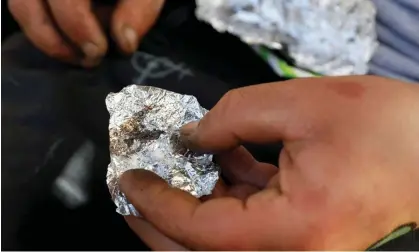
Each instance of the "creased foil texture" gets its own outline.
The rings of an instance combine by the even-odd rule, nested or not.
[[[365,74],[368,70],[367,63],[371,58],[377,45],[377,38],[375,30],[375,18],[376,12],[375,7],[370,0],[196,0],[197,4],[196,14],[198,18],[209,23],[220,32],[227,31],[241,38],[244,42],[254,45],[263,45],[271,48],[284,50],[294,59],[296,66],[326,75],[338,75]]]
[[[199,120],[207,111],[200,106],[196,98],[192,96],[179,94],[155,87],[132,85],[123,89],[118,93],[110,93],[106,99],[106,105],[110,114],[109,130],[110,140],[110,154],[111,160],[108,167],[107,182],[113,199],[117,207],[117,212],[123,215],[138,215],[138,213],[125,197],[118,187],[118,179],[126,171],[132,169],[145,169],[153,172],[165,180],[172,186],[188,192],[197,197],[211,194],[219,176],[219,167],[212,162],[212,155],[194,153],[183,146],[179,138],[179,128],[189,122]]]

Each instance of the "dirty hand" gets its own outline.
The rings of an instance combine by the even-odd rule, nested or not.
[[[112,34],[120,49],[127,54],[135,51],[141,39],[156,20],[165,0],[119,0],[114,8],[93,6],[93,0],[8,0],[10,11],[21,27],[23,31],[33,43],[37,47],[49,56],[68,62],[79,64],[86,67],[90,67],[98,64],[107,51],[108,45],[104,31],[109,25]]]
[[[419,223],[419,140],[419,86],[377,77],[357,76],[298,79],[279,83],[262,84],[234,90],[226,94],[219,102],[200,122],[187,125],[183,128],[184,139],[190,148],[201,151],[217,153],[217,160],[229,185],[219,182],[212,196],[206,199],[197,199],[185,192],[172,188],[157,176],[145,170],[132,170],[122,175],[120,183],[122,190],[144,218],[126,217],[129,226],[153,249],[242,250],[358,250],[365,249],[391,232],[394,228],[407,223]],[[279,154],[278,167],[256,161],[241,144],[246,143],[267,144],[282,141],[285,146]]]

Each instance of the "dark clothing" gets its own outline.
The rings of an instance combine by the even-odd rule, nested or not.
[[[87,70],[62,64],[47,57],[37,50],[20,34],[9,39],[2,47],[2,144],[3,148],[2,171],[2,249],[64,249],[68,250],[89,249],[137,249],[141,248],[137,238],[133,236],[121,218],[116,214],[105,184],[105,178],[108,159],[108,122],[109,116],[104,103],[107,94],[137,81],[156,86],[177,92],[196,96],[204,107],[210,108],[229,90],[238,86],[267,81],[272,81],[277,78],[273,73],[270,80],[267,74],[244,74],[240,69],[244,65],[231,62],[237,55],[227,54],[221,50],[211,55],[195,56],[192,45],[189,53],[183,53],[186,48],[171,49],[146,40],[140,52],[129,58],[114,56],[107,59],[96,69]],[[100,153],[93,164],[97,167],[91,189],[95,198],[85,208],[74,211],[68,211],[52,200],[51,185],[73,153],[83,142],[87,138],[92,139]],[[241,47],[254,64],[268,73],[270,69],[247,47]],[[157,62],[159,67],[168,69],[164,75],[159,74],[159,69],[152,70],[146,78],[143,74],[151,61]],[[18,241],[14,240],[18,231],[22,240]],[[277,157],[277,150],[274,151],[273,163]],[[203,67],[210,75],[199,69]],[[197,66],[192,68],[189,62]],[[256,68],[255,73],[262,73]],[[41,204],[49,204],[48,208]],[[33,224],[23,226],[29,222]]]
[[[155,40],[160,36],[152,33],[145,40],[141,49],[131,59],[117,56],[107,58],[98,68],[87,70],[62,64],[47,57],[34,48],[21,36],[15,36],[7,41],[2,48],[2,220],[2,250],[136,250],[147,249],[129,229],[121,217],[115,213],[115,208],[110,199],[105,182],[105,176],[109,157],[108,148],[108,114],[104,103],[106,95],[136,81],[178,92],[196,96],[204,107],[211,108],[228,90],[241,86],[278,80],[278,78],[251,50],[234,38],[214,33],[214,37],[210,40],[204,35],[197,41],[185,39],[180,43],[162,44]],[[92,139],[99,152],[94,162],[95,172],[89,189],[94,197],[87,205],[75,210],[68,210],[51,196],[51,185],[70,157],[86,138]],[[257,147],[250,146],[251,151],[258,159],[276,164],[280,146]],[[161,68],[169,69],[166,75],[149,68],[151,61],[157,62]],[[148,76],[144,75],[145,70],[150,70]]]

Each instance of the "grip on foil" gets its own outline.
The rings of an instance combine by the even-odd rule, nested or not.
[[[170,185],[188,192],[197,197],[211,194],[219,177],[219,168],[212,160],[213,156],[209,154],[197,154],[185,148],[180,140],[179,130],[184,124],[201,119],[207,111],[200,106],[196,98],[192,96],[179,94],[158,88],[148,86],[132,85],[123,89],[118,93],[110,93],[106,99],[106,105],[110,115],[109,127],[110,145],[110,161],[107,174],[107,183],[112,197],[117,207],[117,212],[123,215],[132,215],[139,216],[138,212],[128,201],[124,194],[119,190],[118,181],[120,176],[126,171],[132,169],[145,169],[153,172],[165,180]]]

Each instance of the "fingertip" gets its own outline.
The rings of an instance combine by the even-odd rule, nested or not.
[[[137,33],[131,26],[127,25],[123,25],[117,32],[116,30],[116,38],[119,46],[122,51],[123,52],[127,54],[131,54],[135,52],[137,50],[139,42],[139,37]]]
[[[125,19],[125,17],[118,13],[118,10],[116,10],[112,18],[112,22],[111,27],[113,37],[119,48],[121,52],[128,55],[134,53],[138,47],[139,43],[139,38],[138,31],[131,25]]]
[[[199,121],[192,121],[194,122],[190,122],[181,127],[181,133],[183,136],[187,136],[190,135],[196,131],[199,125]]]
[[[186,125],[181,128],[181,140],[185,147],[193,151],[200,153],[210,153],[214,154],[222,152],[229,151],[237,147],[240,143],[239,139],[236,139],[236,136],[231,134],[227,134],[219,125],[215,125],[212,120],[206,117],[198,122],[193,122]]]
[[[107,41],[103,41],[98,43],[89,42],[85,43],[81,46],[84,56],[80,61],[80,63],[83,67],[90,68],[94,67],[100,64],[103,58],[107,51]]]
[[[119,179],[118,183],[121,191],[125,194],[129,194],[132,189],[135,185],[137,180],[136,170],[129,170],[125,172],[119,177]]]
[[[100,57],[103,53],[99,47],[93,43],[92,42],[88,42],[86,43],[85,43],[81,46],[85,56],[88,58],[96,58]]]
[[[89,0],[72,1],[68,0],[49,0],[48,3],[51,13],[60,29],[68,38],[71,41],[82,51],[85,57],[84,58],[92,61],[96,61],[101,58],[106,54],[108,47],[107,39],[95,15],[92,11],[91,1]]]
[[[180,139],[184,146],[189,149],[194,151],[201,152],[205,152],[207,151],[202,148],[198,139],[199,135],[198,134],[198,129],[199,123],[200,122],[196,121],[195,122],[191,122],[183,126],[180,130]]]
[[[121,52],[128,55],[134,53],[138,47],[139,41],[139,37],[138,30],[133,27],[136,27],[132,25],[128,19],[127,21],[126,13],[122,12],[121,7],[116,10],[112,18],[112,25],[111,27],[113,36]]]
[[[112,17],[112,32],[122,52],[130,54],[136,51],[142,38],[154,24],[160,12],[160,10],[163,5],[164,1],[160,0],[150,0],[146,1],[144,0],[140,1],[136,0],[121,0],[119,3]]]
[[[189,137],[190,139],[195,133],[196,135],[197,128],[198,130],[199,122],[197,121],[192,122],[188,123],[181,127],[180,132],[180,133],[182,140],[189,141]]]
[[[159,177],[151,172],[141,169],[132,169],[125,172],[120,176],[119,181],[119,185],[122,192],[128,197],[133,193],[134,193],[141,189],[142,182],[145,180],[150,181],[155,177]]]
[[[99,32],[94,38],[92,35],[92,39],[88,42],[82,44],[81,47],[85,56],[86,59],[90,59],[92,61],[98,61],[100,62],[101,60],[106,54],[108,50],[108,43],[107,39],[104,34]]]

